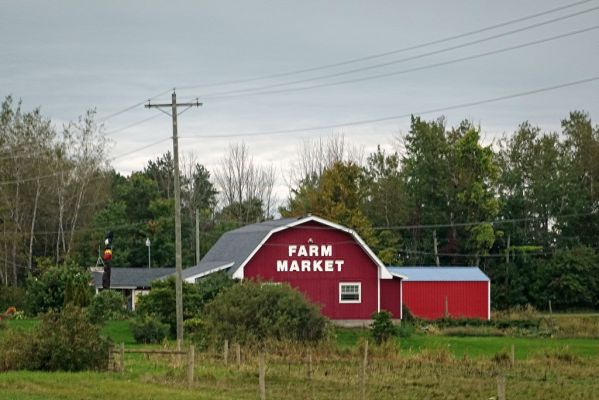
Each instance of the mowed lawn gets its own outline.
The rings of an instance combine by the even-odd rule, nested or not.
[[[337,331],[337,342],[333,349],[312,350],[313,365],[309,368],[304,350],[294,353],[266,353],[266,377],[267,399],[352,399],[365,397],[373,399],[488,399],[497,395],[497,376],[506,376],[507,399],[599,399],[599,340],[492,337],[455,337],[415,335],[409,338],[400,338],[395,346],[378,348],[370,342],[366,381],[362,380],[362,343],[369,333],[365,330],[341,329]],[[176,358],[127,354],[124,373],[110,372],[53,373],[21,371],[0,373],[0,399],[18,400],[41,399],[47,400],[94,399],[154,399],[158,400],[197,399],[259,399],[257,354],[243,351],[242,362],[239,366],[232,350],[226,366],[219,351],[197,353],[194,385],[188,389],[185,379],[185,359],[178,365]],[[126,347],[135,346],[127,321],[111,321],[102,331],[117,343],[124,342]],[[517,361],[515,366],[491,360],[497,353],[508,353],[514,343]],[[9,326],[20,329],[31,329],[38,321],[10,321]]]
[[[580,338],[572,339],[566,338],[562,339],[530,337],[500,337],[456,336],[413,335],[409,338],[397,338],[400,354],[411,354],[428,350],[432,351],[444,349],[457,358],[462,358],[466,356],[474,358],[489,358],[501,352],[511,352],[511,346],[514,345],[516,359],[524,359],[535,356],[547,351],[566,350],[580,357],[599,357],[599,340]],[[359,329],[338,329],[337,334],[337,342],[339,346],[350,348],[356,346],[360,339],[368,337],[368,331]]]

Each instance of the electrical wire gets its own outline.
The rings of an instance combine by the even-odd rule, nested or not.
[[[254,137],[257,136],[265,136],[316,131],[330,129],[371,124],[381,122],[396,120],[410,117],[413,115],[423,115],[448,111],[463,108],[487,104],[510,99],[532,95],[592,82],[599,80],[599,75],[587,78],[578,80],[507,95],[490,98],[469,102],[456,104],[451,106],[418,111],[408,113],[377,118],[353,121],[326,125],[278,130],[249,132],[217,135],[213,134],[188,136],[180,137],[180,139],[193,140],[198,140],[208,138]]]
[[[98,122],[104,122],[110,119],[127,112],[145,104],[148,101],[165,94],[175,89],[169,89],[167,90],[166,90],[132,105],[126,107],[122,109],[102,117],[98,117]]]
[[[525,217],[523,218],[502,219],[487,221],[465,222],[459,222],[439,224],[421,224],[403,225],[381,226],[373,226],[372,229],[377,230],[405,230],[428,229],[475,226],[486,224],[496,225],[511,224],[522,222],[541,220],[546,217]],[[549,216],[550,218],[557,219],[568,219],[580,217],[585,217],[593,215],[599,216],[599,213],[595,212],[589,212],[587,213],[576,213],[556,215]],[[289,229],[322,230],[339,230],[337,227],[319,226],[318,227],[310,226],[305,227],[299,226],[294,226]],[[280,224],[270,223],[268,220],[259,224],[262,226],[277,228],[283,226]]]
[[[252,96],[295,92],[342,85],[372,80],[414,72],[457,63],[489,56],[536,45],[580,34],[599,29],[599,25],[595,25],[590,27],[577,30],[525,43],[494,50],[488,51],[454,59],[430,64],[398,71],[383,73],[362,77],[332,82],[326,82],[309,86],[252,92],[234,95],[215,96],[211,99],[225,99]]]
[[[120,128],[115,129],[104,132],[104,136],[108,136],[127,130],[131,128],[145,123],[155,119],[160,116],[162,115],[160,114],[156,114],[152,116],[135,122]]]
[[[550,14],[587,3],[594,0],[583,0],[525,16],[459,34],[414,45],[398,49],[347,60],[335,63],[280,73],[270,74],[252,78],[233,80],[214,83],[180,86],[179,89],[190,89],[230,85],[277,78],[317,71],[366,61],[435,45],[470,36],[531,19]]]
[[[44,175],[40,175],[26,178],[17,179],[6,181],[0,181],[0,186],[13,184],[17,184],[39,180],[47,179],[71,172],[77,168],[75,167],[63,170]],[[155,142],[145,145],[136,148],[132,150],[118,155],[110,158],[109,157],[108,161],[113,161],[120,158],[127,156],[146,149],[171,139],[171,137],[167,137]]]
[[[599,10],[599,5],[592,8],[550,20],[502,33],[460,44],[396,60],[325,75],[292,81],[279,83],[241,90],[235,90],[222,92],[210,93],[202,96],[203,99],[211,99],[237,97],[248,95],[279,93],[285,92],[283,90],[271,91],[263,91],[267,89],[304,83],[342,76],[384,67],[419,59],[433,55],[440,54],[492,40],[553,23],[594,11]],[[460,59],[460,61],[476,58],[542,43],[553,40],[585,32],[588,30],[581,30],[551,37],[535,41],[490,52],[486,52]],[[320,85],[314,85],[301,89],[320,87]],[[290,88],[289,91],[300,90],[300,88]],[[347,83],[353,82],[353,80],[341,81]],[[439,63],[434,66],[445,65],[445,63]],[[419,70],[419,68],[415,68],[408,71]],[[386,74],[381,74],[381,76],[391,76]]]
[[[253,132],[235,134],[217,135],[199,135],[183,137],[179,139],[190,139],[194,140],[210,138],[247,137],[284,134],[291,133],[308,132],[318,130],[362,125],[405,118],[415,115],[422,115],[447,111],[462,108],[491,103],[504,100],[531,95],[572,86],[588,83],[599,80],[599,76],[579,80],[508,95],[459,104],[451,106],[415,112],[372,119],[311,127],[288,129],[275,131]],[[1,181],[0,185],[4,185],[21,183],[54,177],[70,171],[60,171],[50,174],[8,181]],[[170,139],[170,137],[137,148],[109,159],[111,161],[151,147]]]

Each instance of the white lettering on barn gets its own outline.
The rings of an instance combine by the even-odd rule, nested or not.
[[[299,260],[276,260],[276,272],[341,272],[344,265],[344,260],[336,259],[318,259],[318,257],[333,257],[333,252],[332,245],[319,245],[312,244],[308,245],[288,245],[288,257],[303,258]],[[310,257],[308,260],[303,257]]]

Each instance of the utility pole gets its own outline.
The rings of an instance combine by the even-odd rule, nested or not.
[[[145,108],[155,108],[172,117],[173,135],[174,179],[175,211],[175,231],[176,253],[175,257],[176,265],[176,319],[177,349],[181,350],[183,338],[183,312],[182,289],[182,260],[181,237],[181,212],[180,189],[179,157],[178,144],[177,115],[192,107],[198,107],[202,105],[198,100],[190,103],[177,103],[175,90],[173,89],[171,104],[166,103],[160,104],[151,104],[149,100]],[[178,113],[177,108],[178,106],[187,108]],[[171,113],[162,109],[171,107]]]
[[[195,243],[196,249],[196,265],[199,265],[200,261],[200,240],[199,219],[199,208],[196,208],[195,219],[195,235],[196,239]]]
[[[438,246],[436,233],[436,229],[434,229],[433,232],[433,238],[434,252],[435,262],[437,267],[441,266],[440,265],[439,257],[438,252]]]

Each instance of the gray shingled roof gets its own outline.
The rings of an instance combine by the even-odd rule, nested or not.
[[[116,288],[151,288],[151,281],[171,275],[175,273],[175,268],[121,268],[113,267],[111,271],[111,287]],[[102,272],[93,272],[94,283],[96,288],[102,288]]]
[[[421,267],[388,267],[388,270],[394,275],[405,275],[408,282],[419,281],[483,281],[487,282],[490,281],[489,277],[482,272],[478,267],[457,267],[453,266],[441,267],[431,267],[423,266]]]
[[[223,234],[220,238],[203,258],[198,265],[183,270],[183,278],[185,279],[191,276],[204,273],[226,265],[232,263],[234,264],[228,269],[228,273],[232,275],[252,252],[269,233],[274,229],[284,226],[301,218],[283,218],[285,219],[272,220],[245,226]]]

